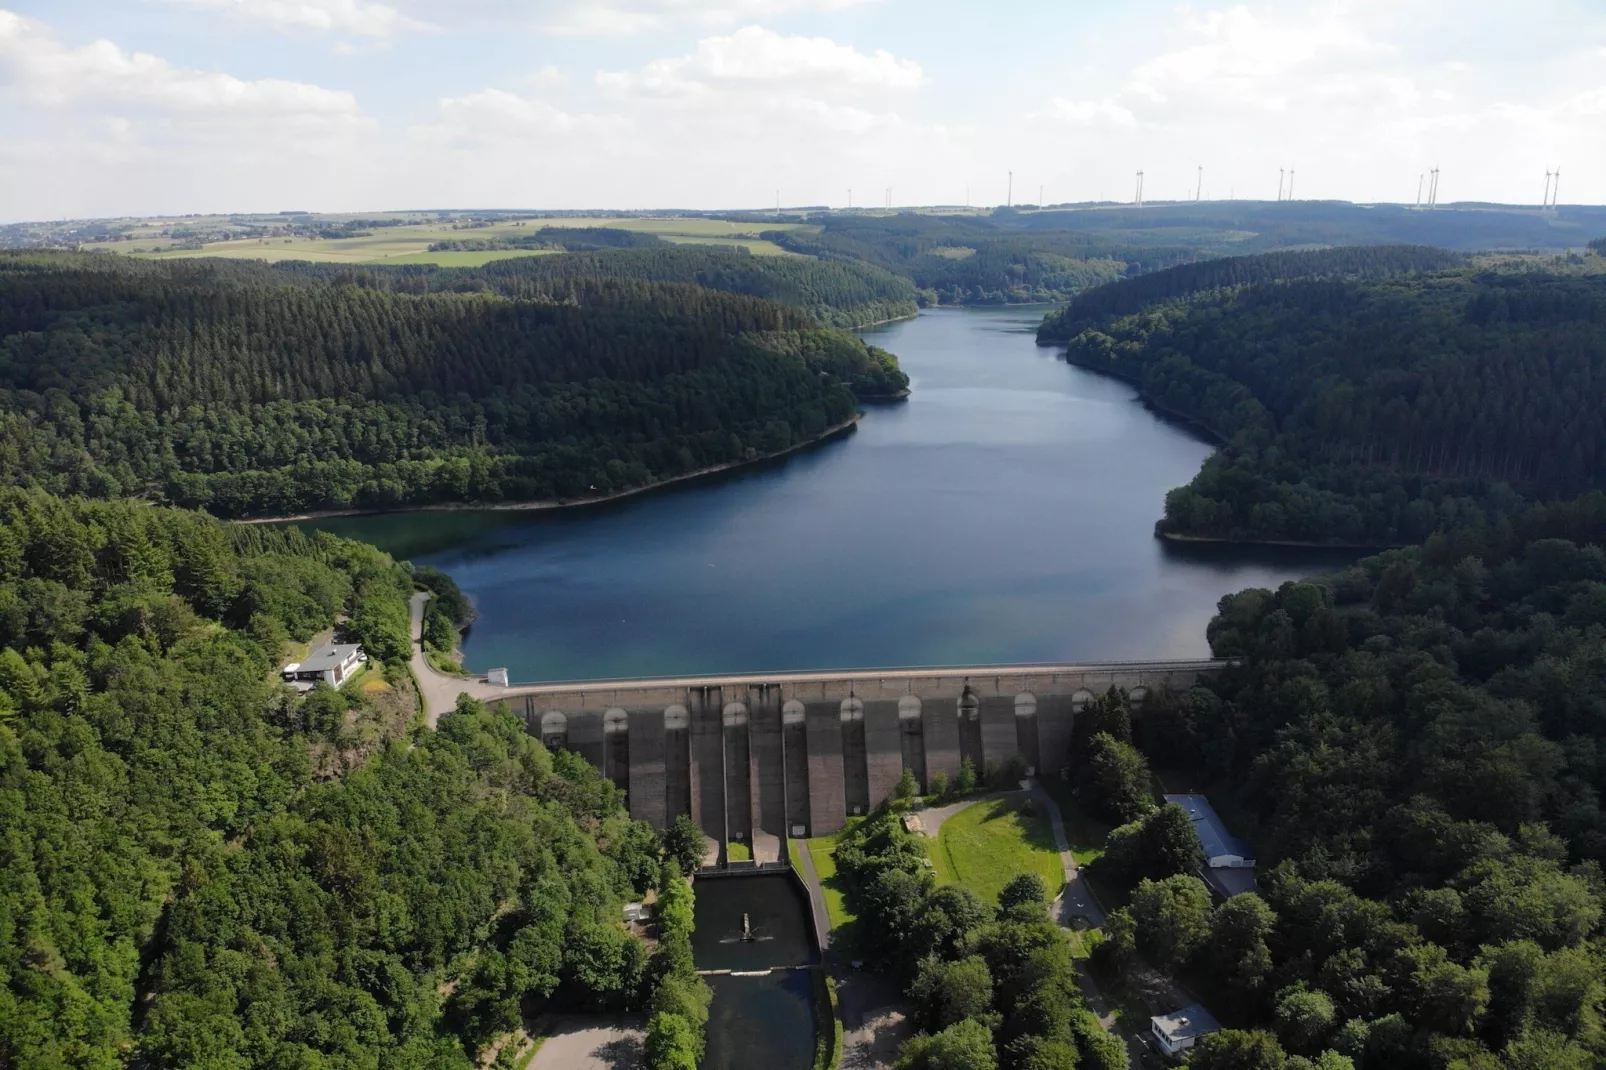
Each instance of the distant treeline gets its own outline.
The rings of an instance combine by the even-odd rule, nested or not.
[[[1428,245],[1464,252],[1496,250],[1564,250],[1577,247],[1606,228],[1606,206],[1565,205],[1543,214],[1525,206],[1475,205],[1442,206],[1434,210],[1416,210],[1407,205],[1365,205],[1339,201],[1305,201],[1209,200],[1197,203],[1104,206],[1065,211],[995,212],[991,218],[1016,229],[1079,231],[1089,238],[1140,246],[1184,246],[1203,256],[1250,254],[1288,248],[1334,245]]]
[[[952,219],[907,213],[892,217],[828,217],[818,231],[766,232],[764,236],[793,251],[836,261],[855,260],[867,262],[911,279],[925,304],[993,304],[1047,302],[1066,299],[1081,291],[1128,274],[1192,259],[1195,254],[1187,250],[1127,248],[1103,238],[1072,232],[1032,233],[1007,229],[988,220],[971,217]]]
[[[410,294],[356,284],[364,277],[220,262],[148,262],[67,254],[20,254],[0,257],[0,481],[98,497],[143,494],[228,516],[459,502],[593,497],[783,450],[853,418],[856,394],[885,397],[908,385],[894,359],[844,332],[818,326],[800,309],[692,285],[566,276],[538,301],[483,292]]]
[[[1156,406],[1206,426],[1227,443],[1190,484],[1168,494],[1162,532],[1213,538],[1383,544],[1418,541],[1438,530],[1499,524],[1531,500],[1578,494],[1606,483],[1606,276],[1529,271],[1507,274],[1460,269],[1385,277],[1433,265],[1432,251],[1378,248],[1277,255],[1193,266],[1127,282],[1090,295],[1044,325],[1045,338],[1074,327],[1067,354],[1072,362],[1127,378]],[[1188,290],[1237,280],[1242,285]]]

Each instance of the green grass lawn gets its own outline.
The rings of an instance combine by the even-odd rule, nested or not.
[[[838,930],[854,922],[857,918],[846,908],[842,887],[838,879],[834,855],[836,840],[835,835],[813,838],[805,841],[820,881],[833,931]]]
[[[787,843],[789,857],[793,866],[801,873],[802,868],[799,856],[800,846],[808,852],[820,882],[830,928],[833,953],[853,957],[857,944],[857,917],[846,906],[842,885],[838,877],[834,855],[836,835],[828,835],[801,841],[788,838]],[[851,824],[862,818],[849,819]]]
[[[737,841],[728,841],[727,846],[727,861],[749,861],[753,858],[751,851],[747,844]]]
[[[1031,871],[1041,876],[1051,897],[1057,894],[1063,882],[1063,872],[1047,816],[1024,810],[1018,797],[983,800],[943,822],[935,850],[930,851],[935,875],[940,882],[959,884],[974,893],[984,904],[995,905],[1000,891],[1015,875]]]

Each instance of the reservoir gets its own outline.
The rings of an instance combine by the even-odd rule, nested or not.
[[[468,669],[508,668],[514,681],[904,666],[1194,658],[1208,656],[1205,628],[1223,594],[1335,568],[1357,555],[1325,551],[1170,544],[1152,536],[1167,491],[1190,481],[1213,447],[1144,408],[1129,385],[1069,366],[1057,350],[1037,347],[1033,333],[1044,309],[940,309],[865,333],[869,341],[896,354],[913,382],[907,402],[869,406],[856,433],[785,459],[614,503],[555,511],[413,513],[325,520],[316,525],[449,572],[480,614],[463,643]]]

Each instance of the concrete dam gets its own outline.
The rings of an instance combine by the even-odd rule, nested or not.
[[[1076,713],[1113,685],[1127,690],[1137,711],[1151,691],[1187,688],[1225,664],[1216,660],[1103,664],[824,672],[521,686],[491,689],[548,746],[580,753],[625,792],[632,816],[660,828],[687,813],[713,841],[750,843],[757,861],[777,860],[786,836],[817,836],[840,830],[849,815],[867,813],[892,793],[906,768],[924,790],[938,772],[953,780],[966,758],[981,772],[1016,761],[1039,775],[1055,775],[1067,763]]]

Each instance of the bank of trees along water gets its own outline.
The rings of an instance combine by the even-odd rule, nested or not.
[[[601,1011],[645,1005],[687,1017],[692,1043],[700,1043],[699,984],[672,926],[688,893],[649,827],[628,820],[615,787],[574,755],[547,752],[516,719],[465,700],[432,731],[412,729],[406,601],[414,582],[407,569],[366,545],[287,530],[230,528],[198,514],[137,504],[61,500],[37,491],[1,490],[0,504],[0,1064],[25,1070],[62,1067],[469,1068],[528,1014],[549,1006]],[[347,689],[295,697],[274,676],[283,642],[308,639],[340,618],[374,658],[367,676]],[[666,917],[665,956],[654,956],[621,925],[621,902],[662,883]],[[406,696],[404,720],[379,724],[388,694]],[[348,760],[326,767],[319,757],[332,750]]]
[[[1360,248],[1190,265],[1086,293],[1044,324],[1042,340],[1068,339],[1070,361],[1128,378],[1157,406],[1211,429],[1226,443],[1191,484],[1168,495],[1162,532],[1230,539],[1388,544],[1419,541],[1440,528],[1503,523],[1527,501],[1566,497],[1599,485],[1606,443],[1601,417],[1606,371],[1606,275],[1581,262],[1552,271],[1437,270],[1448,255],[1420,249]]]
[[[908,385],[893,358],[793,307],[687,284],[574,277],[540,300],[486,294],[400,293],[252,265],[142,263],[106,257],[36,254],[0,258],[0,480],[107,498],[141,493],[228,517],[336,508],[598,496],[785,449],[853,418],[857,394],[885,397]]]

